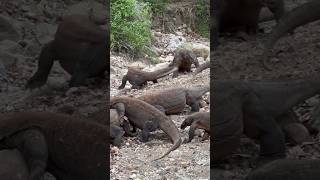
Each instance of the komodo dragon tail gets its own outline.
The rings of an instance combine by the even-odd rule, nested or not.
[[[172,147],[163,155],[160,157],[153,160],[154,161],[161,159],[168,155],[168,154],[176,149],[181,145],[182,141],[181,139],[178,139],[178,141],[176,141]]]
[[[169,119],[167,119],[159,123],[160,129],[161,129],[169,136],[173,143],[173,146],[164,154],[160,157],[153,160],[153,161],[161,159],[168,155],[171,152],[175,150],[180,146],[182,142],[180,134],[178,129],[174,123]]]
[[[270,53],[270,50],[274,45],[280,37],[289,32],[294,30],[296,27],[315,21],[320,19],[320,1],[318,0],[314,0],[309,2],[308,2],[294,9],[286,14],[282,17],[270,36],[269,37],[264,46],[264,50],[261,62],[265,68],[265,69],[269,70],[271,69],[267,66],[266,62]]]
[[[196,75],[204,70],[208,68],[210,68],[210,61],[208,61],[204,63],[199,66],[194,73],[194,75]]]
[[[173,72],[178,70],[178,67],[173,67],[169,66],[164,68],[154,71],[156,72],[153,72],[155,77],[157,78],[155,79],[161,78],[168,75]]]

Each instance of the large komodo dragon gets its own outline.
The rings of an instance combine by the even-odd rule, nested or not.
[[[249,174],[246,178],[246,180],[318,180],[320,177],[320,160],[300,160],[286,159],[284,160],[277,160],[264,165],[255,170]]]
[[[63,20],[59,25],[54,40],[45,45],[42,49],[39,59],[37,72],[31,78],[27,83],[26,87],[31,89],[39,87],[45,84],[51,69],[55,60],[59,60],[60,65],[72,76],[69,84],[71,87],[83,85],[85,82],[86,78],[98,76],[103,77],[108,66],[107,55],[107,50],[106,50],[109,33],[101,28],[86,16],[82,15],[71,15],[63,18]]]
[[[235,32],[240,31],[245,32],[249,34],[255,34],[258,29],[259,17],[262,7],[267,6],[274,15],[277,22],[282,17],[285,11],[284,4],[283,0],[215,0],[210,2],[213,9],[213,12],[211,20],[212,25],[213,50],[217,47],[219,43],[218,38],[220,32]]]
[[[179,131],[175,124],[163,113],[159,110],[153,106],[141,100],[135,98],[127,97],[112,97],[110,104],[110,108],[117,109],[121,117],[126,116],[131,124],[136,127],[142,130],[142,141],[148,141],[149,133],[159,128],[165,132],[170,138],[174,145],[163,155],[155,160],[160,159],[166,156],[172,151],[176,149],[180,146],[182,141],[180,135]]]
[[[158,91],[143,95],[143,96],[138,97],[139,99],[144,101],[154,106],[160,110],[165,112],[166,115],[182,113],[186,105],[188,105],[191,107],[191,111],[194,112],[199,111],[200,107],[199,108],[200,101],[202,97],[206,92],[210,91],[210,86],[208,85],[206,86],[199,87],[183,88],[184,87],[178,88],[172,88]]]
[[[203,140],[205,140],[208,136],[210,133],[210,112],[198,112],[188,116],[183,122],[180,127],[181,129],[185,129],[188,126],[190,126],[189,135],[188,141],[186,142],[191,142],[194,136],[194,133],[197,128],[205,130],[205,133],[202,139]]]
[[[123,76],[122,80],[122,84],[118,87],[118,89],[122,89],[125,87],[127,80],[132,85],[132,89],[140,89],[144,86],[146,86],[148,81],[153,81],[151,82],[156,83],[158,82],[157,79],[161,78],[177,70],[177,67],[170,67],[168,66],[151,72],[140,70],[139,68],[133,67],[129,67],[128,70],[127,74]]]
[[[27,180],[29,177],[29,171],[26,163],[22,155],[18,150],[14,149],[12,150],[1,150],[0,153],[0,176],[2,180]]]
[[[311,80],[304,79],[297,80],[274,82],[264,82],[252,81],[248,82],[232,80],[221,81],[216,79],[214,87],[214,102],[213,121],[210,128],[213,129],[213,144],[215,155],[213,157],[218,159],[230,153],[234,148],[238,146],[239,140],[239,135],[243,132],[249,136],[258,137],[255,135],[263,133],[260,136],[262,147],[262,152],[266,150],[269,155],[270,143],[274,152],[279,152],[283,148],[282,139],[282,134],[277,124],[280,124],[282,128],[289,138],[298,143],[302,142],[309,136],[308,132],[304,126],[293,119],[287,117],[296,117],[293,113],[292,108],[307,99],[315,95],[320,92],[320,83],[319,79]],[[228,152],[222,147],[230,147]]]
[[[8,149],[17,148],[24,156],[30,172],[30,179],[35,180],[42,176],[46,169],[59,180],[84,180],[93,179],[102,180],[107,178],[106,172],[107,166],[106,162],[108,154],[108,135],[109,129],[99,124],[71,118],[70,116],[46,112],[21,112],[17,113],[13,113],[1,114],[0,119],[0,149]]]
[[[271,160],[285,157],[285,145],[284,136],[280,128],[273,117],[268,115],[263,104],[254,90],[241,81],[223,80],[215,80],[213,91],[213,106],[214,108],[211,115],[212,120],[210,123],[212,148],[211,153],[212,167],[217,163],[225,158],[226,156],[231,154],[240,144],[240,138],[243,133],[252,138],[260,140],[260,156],[263,163],[266,160]]]
[[[266,70],[273,70],[268,66],[267,61],[270,56],[271,50],[276,42],[283,36],[288,33],[293,31],[296,28],[300,26],[320,19],[320,1],[318,0],[314,0],[309,2],[308,2],[294,9],[283,16],[278,24],[273,30],[273,31],[269,36],[266,41],[264,45],[264,51],[263,53],[261,62],[263,66]]]
[[[199,67],[199,63],[197,59],[197,57],[191,50],[185,49],[181,48],[183,49],[177,49],[175,52],[175,53],[173,61],[169,64],[169,67],[178,67],[178,70],[173,73],[173,78],[178,76],[180,74],[178,73],[191,72],[191,65],[194,64],[197,69]]]

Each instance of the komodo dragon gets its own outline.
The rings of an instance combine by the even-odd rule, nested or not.
[[[320,176],[320,160],[300,160],[286,159],[284,160],[277,160],[264,165],[255,170],[249,174],[246,178],[246,180],[319,180]]]
[[[196,68],[199,67],[199,63],[197,59],[197,57],[191,50],[185,49],[177,49],[175,52],[174,58],[172,62],[169,65],[169,67],[178,67],[178,70],[173,72],[173,78],[178,76],[180,74],[178,73],[191,72],[191,65],[194,64]]]
[[[278,122],[281,126],[286,134],[295,141],[299,143],[306,139],[309,135],[304,126],[303,126],[297,122],[289,121],[287,117],[292,115],[292,108],[307,99],[315,95],[320,92],[320,83],[319,79],[310,80],[306,79],[301,80],[297,80],[274,82],[270,81],[266,82],[250,81],[248,82],[232,80],[225,81],[215,80],[214,89],[214,104],[215,109],[213,112],[213,123],[211,123],[211,128],[216,128],[213,132],[217,138],[221,136],[228,136],[221,142],[234,148],[239,142],[238,135],[242,133],[242,128],[245,134],[256,134],[261,131],[270,132],[270,136],[275,136],[274,138],[278,143],[273,144],[279,144],[278,149],[281,145],[278,138],[282,138],[278,131],[278,126],[273,123]],[[248,112],[258,117],[255,121],[247,117]],[[233,112],[234,115],[229,115],[221,119],[225,113],[229,114]],[[269,119],[270,122],[266,122],[267,120],[261,121],[261,119]],[[245,101],[248,101],[249,105],[246,105]],[[230,129],[227,133],[224,129]],[[260,110],[252,107],[254,105]],[[225,153],[224,148],[221,152]],[[219,146],[217,146],[218,150],[219,153]],[[294,124],[293,128],[290,127]],[[264,141],[268,142],[268,140],[263,140]],[[245,96],[244,94],[250,94]]]
[[[180,127],[181,129],[185,129],[188,126],[190,126],[189,135],[188,141],[186,142],[191,142],[194,136],[194,133],[197,128],[205,130],[205,134],[202,139],[203,140],[205,140],[210,133],[210,112],[198,112],[188,116],[183,122]]]
[[[29,177],[29,171],[26,163],[22,155],[18,150],[14,149],[12,150],[1,150],[0,153],[0,176],[2,180],[27,180]]]
[[[99,124],[76,119],[65,115],[46,112],[17,112],[13,113],[0,114],[0,145],[1,149],[16,148],[20,150],[24,156],[28,165],[31,174],[36,174],[32,180],[38,179],[46,169],[59,180],[85,180],[92,179],[103,180],[107,178],[107,166],[106,162],[108,154],[108,135],[109,129]]]
[[[271,160],[285,157],[285,142],[283,133],[273,117],[266,112],[264,105],[259,98],[259,94],[258,94],[244,82],[231,80],[215,80],[213,90],[213,106],[214,108],[211,115],[212,120],[210,123],[212,148],[210,157],[212,161],[212,166],[222,160],[233,152],[240,144],[240,138],[243,133],[251,138],[260,140],[260,155],[262,162],[265,160]]]
[[[276,42],[283,36],[288,33],[294,30],[295,28],[320,19],[320,1],[318,0],[314,0],[309,2],[308,2],[294,9],[283,16],[277,26],[274,28],[272,33],[268,36],[267,40],[264,45],[264,51],[263,53],[261,62],[263,66],[266,70],[272,70],[268,65],[267,60],[269,59],[271,52],[271,50]]]
[[[210,91],[210,86],[208,85],[206,86],[199,87],[183,88],[184,87],[166,89],[154,92],[138,97],[139,99],[144,101],[156,107],[160,110],[164,111],[167,115],[174,114],[182,113],[186,105],[188,105],[191,107],[191,111],[194,112],[199,111],[199,102],[202,98],[202,97],[206,92]]]
[[[180,146],[182,141],[180,135],[179,131],[175,124],[163,113],[159,110],[153,106],[141,100],[135,98],[127,97],[112,97],[110,103],[110,108],[115,108],[119,113],[121,117],[126,116],[131,124],[142,130],[142,141],[147,141],[149,137],[149,133],[159,128],[165,132],[170,138],[173,143],[173,145],[165,154],[160,157],[155,159],[156,160],[161,159]]]
[[[219,33],[222,32],[234,32],[241,31],[245,32],[249,34],[254,34],[258,31],[259,15],[262,9],[265,5],[273,13],[277,22],[282,17],[285,11],[284,4],[283,0],[215,0],[210,2],[213,9],[213,12],[211,20],[212,26],[213,24],[212,31],[213,49],[216,49],[219,43],[218,41]]]
[[[128,70],[127,74],[123,76],[122,80],[122,84],[118,87],[118,89],[122,89],[125,87],[127,80],[132,85],[132,89],[140,89],[144,86],[146,86],[148,81],[153,81],[151,82],[156,83],[158,82],[157,79],[161,78],[177,70],[177,68],[175,67],[169,67],[169,66],[154,71],[152,72],[144,71],[134,67],[129,67]]]
[[[210,68],[210,61],[208,61],[204,63],[199,66],[194,73],[195,76],[197,74],[208,68]]]
[[[46,83],[49,74],[55,60],[59,60],[60,65],[71,75],[71,79],[69,83],[71,87],[83,85],[86,78],[98,76],[102,78],[108,67],[107,54],[107,50],[106,50],[109,33],[102,29],[88,18],[87,16],[81,15],[71,15],[65,17],[59,25],[55,35],[55,39],[51,41],[42,48],[39,59],[37,72],[35,73],[27,83],[26,88],[35,88],[40,87]]]

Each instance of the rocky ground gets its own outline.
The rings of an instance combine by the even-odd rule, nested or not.
[[[88,86],[68,89],[68,82],[70,77],[60,66],[56,61],[50,73],[48,81],[46,85],[39,89],[29,90],[25,89],[26,81],[36,72],[38,59],[42,46],[53,39],[58,24],[61,20],[62,16],[68,14],[84,14],[89,12],[89,8],[93,7],[95,13],[106,13],[106,0],[98,0],[93,4],[88,4],[88,1],[65,0],[57,0],[49,1],[43,0],[39,1],[29,0],[19,0],[11,1],[5,0],[0,2],[0,112],[31,111],[43,111],[60,112],[68,110],[73,110],[75,116],[80,116],[84,118],[105,107],[106,98],[107,79],[101,80],[88,79]],[[46,174],[45,180],[50,180],[55,179],[50,174]],[[10,29],[3,28],[5,24],[9,24]]]
[[[268,79],[270,80],[306,78],[319,76],[320,64],[320,21],[315,22],[298,28],[293,35],[289,35],[281,39],[274,48],[273,56],[271,62],[272,71],[267,71],[262,68],[257,60],[262,51],[262,44],[276,22],[269,22],[260,24],[260,27],[265,28],[266,34],[259,33],[255,40],[248,41],[246,42],[232,38],[222,38],[222,43],[219,49],[214,54],[213,61],[219,62],[210,70],[214,72],[214,79],[246,79],[263,80]],[[230,158],[231,162],[221,169],[214,169],[211,174],[215,180],[221,179],[228,180],[242,180],[251,171],[252,165],[259,152],[258,145],[252,141],[244,137],[240,149]],[[319,135],[314,135],[311,142],[295,146],[287,144],[287,154],[288,158],[301,159],[320,159]],[[301,122],[310,123],[312,120],[312,114],[313,109],[318,106],[319,102],[318,97],[314,97],[295,108]],[[287,0],[286,3],[287,8],[291,9],[305,2],[304,0]]]
[[[201,142],[199,138],[195,138],[191,143],[183,144],[176,150],[172,152],[166,157],[157,161],[151,162],[154,158],[158,157],[167,151],[172,145],[164,133],[161,130],[154,132],[149,142],[145,143],[140,142],[137,137],[125,137],[124,144],[120,149],[111,146],[111,179],[185,179],[209,179],[210,173],[209,169],[210,163],[210,157],[209,153],[210,141],[208,140]],[[155,47],[159,53],[160,56],[157,63],[153,65],[144,60],[133,62],[129,60],[128,56],[121,54],[112,54],[111,57],[111,80],[110,84],[111,88],[110,92],[111,97],[120,95],[133,96],[138,96],[156,90],[175,87],[190,87],[200,85],[209,84],[209,69],[206,70],[194,77],[190,74],[183,74],[174,79],[170,75],[158,80],[159,83],[155,84],[149,82],[147,86],[140,90],[133,90],[128,82],[125,89],[120,90],[116,89],[120,86],[122,77],[126,72],[129,65],[136,65],[145,66],[145,70],[151,71],[160,67],[166,66],[173,58],[172,54],[166,55],[167,53],[181,45],[184,42],[189,42],[202,44],[208,46],[209,44],[208,39],[202,39],[190,37],[178,32],[177,35],[169,34],[163,34],[160,32],[155,32],[157,42]],[[190,109],[186,106],[186,111],[181,114],[169,116],[179,128],[186,115],[190,114]],[[199,111],[209,111],[209,92],[204,97],[203,108]],[[188,127],[184,130],[180,130],[183,138],[187,137]],[[200,63],[205,62],[202,57],[198,58]]]

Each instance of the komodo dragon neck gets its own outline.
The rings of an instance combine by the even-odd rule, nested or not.
[[[281,37],[290,31],[294,30],[297,27],[314,21],[320,19],[320,1],[318,0],[314,0],[312,1],[304,4],[296,8],[289,12],[282,18],[281,19],[271,35],[270,36],[265,45],[265,53],[271,49],[280,37]]]

